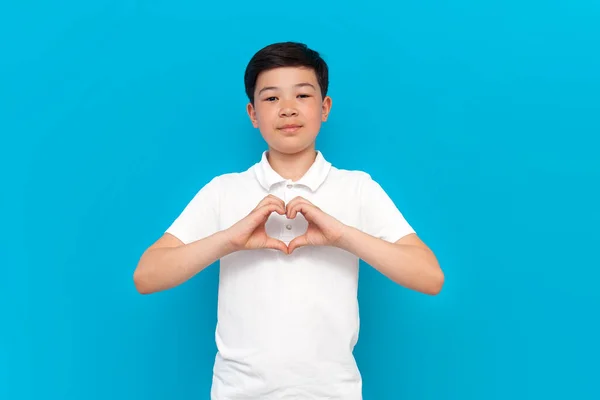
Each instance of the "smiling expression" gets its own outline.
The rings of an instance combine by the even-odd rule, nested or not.
[[[248,114],[254,127],[259,129],[269,148],[285,154],[292,154],[300,152],[310,147],[314,148],[314,143],[321,127],[322,122],[326,122],[331,106],[331,99],[327,96],[323,98],[314,70],[303,67],[283,67],[265,71],[260,74],[257,79],[254,97],[254,104],[249,103],[247,107]]]

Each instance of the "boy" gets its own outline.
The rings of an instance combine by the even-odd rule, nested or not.
[[[247,112],[254,127],[259,129],[268,146],[260,161],[246,171],[217,176],[200,190],[159,240],[142,255],[134,275],[135,286],[143,294],[171,288],[189,279],[219,259],[220,269],[216,339],[218,350],[214,366],[211,400],[254,399],[332,399],[355,400],[362,398],[362,380],[353,356],[353,349],[358,339],[359,321],[357,298],[358,268],[360,258],[400,285],[428,294],[438,294],[445,279],[435,256],[419,238],[381,187],[365,172],[336,169],[315,148],[315,140],[322,122],[327,120],[332,101],[328,94],[328,67],[318,53],[301,44],[287,42],[267,46],[254,55],[246,68],[245,85],[249,101]]]

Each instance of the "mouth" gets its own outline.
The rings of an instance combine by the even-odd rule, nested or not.
[[[302,126],[303,125],[293,124],[285,124],[277,129],[286,133],[293,133],[300,129]]]

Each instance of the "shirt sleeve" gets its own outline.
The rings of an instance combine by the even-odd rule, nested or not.
[[[214,178],[200,189],[179,215],[168,228],[166,232],[176,237],[186,244],[205,238],[219,231],[219,197],[218,180]]]
[[[362,184],[360,193],[361,215],[361,230],[366,233],[392,243],[407,235],[415,232],[393,201],[384,190],[379,183],[372,179],[371,175],[365,174]]]

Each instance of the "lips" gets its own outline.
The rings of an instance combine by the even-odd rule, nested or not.
[[[302,126],[298,124],[287,124],[278,128],[279,130],[287,133],[291,133],[295,132],[301,128]]]

